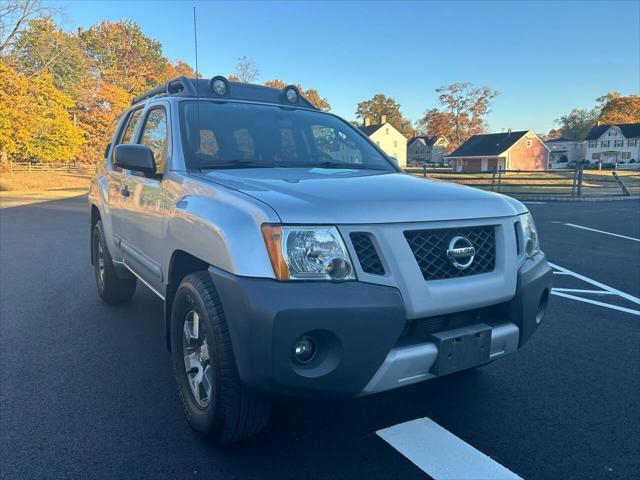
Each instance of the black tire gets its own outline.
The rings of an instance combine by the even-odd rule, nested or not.
[[[222,306],[215,288],[207,272],[197,272],[184,278],[178,288],[173,302],[171,318],[171,357],[179,393],[188,422],[193,429],[204,434],[218,445],[236,442],[249,437],[261,431],[267,424],[271,411],[271,401],[268,397],[245,386],[239,376],[234,357],[229,333]],[[201,344],[206,343],[208,362],[201,364],[211,367],[211,390],[206,407],[199,405],[189,384],[187,369],[185,365],[185,336],[184,332],[185,322],[189,317],[193,319],[194,311],[199,315],[199,329],[204,328],[205,336]]]
[[[137,280],[133,275],[124,272],[118,273],[108,250],[102,223],[99,219],[93,228],[91,245],[95,279],[99,296],[106,302],[110,304],[118,304],[127,302],[131,299],[135,292]],[[102,255],[102,264],[99,256]]]

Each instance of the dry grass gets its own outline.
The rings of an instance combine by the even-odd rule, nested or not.
[[[544,195],[570,195],[572,190],[574,171],[551,171],[549,172],[509,172],[501,175],[499,190],[496,185],[496,191],[510,195],[519,196]],[[612,174],[610,170],[584,170],[582,189],[582,196],[614,196],[621,195],[622,191]],[[432,172],[427,171],[427,177],[440,179],[479,188],[490,190],[493,177],[493,172],[472,173]],[[622,178],[629,192],[633,195],[640,195],[640,176],[638,171],[631,171],[619,170],[615,173]],[[413,170],[410,172],[417,176],[422,176]]]
[[[6,173],[2,172],[0,176],[0,209],[12,206],[24,205],[63,198],[80,195],[88,191],[90,176],[85,175],[51,172],[34,172]]]
[[[85,175],[73,174],[54,172],[21,172],[19,173],[4,173],[0,174],[0,191],[5,192],[9,191],[16,192],[35,192],[39,193],[53,191],[71,189],[79,189],[87,192],[91,176]]]

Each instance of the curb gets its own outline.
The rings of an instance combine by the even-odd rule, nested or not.
[[[548,196],[539,196],[532,196],[528,197],[512,196],[521,201],[547,201],[570,202],[587,202],[610,201],[640,200],[640,195],[622,196],[613,196],[591,197],[570,197]]]

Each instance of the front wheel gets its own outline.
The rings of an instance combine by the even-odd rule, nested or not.
[[[176,292],[172,308],[171,323],[171,350],[172,362],[182,404],[189,423],[194,429],[205,434],[218,444],[232,443],[254,435],[266,427],[271,411],[270,398],[245,386],[240,380],[232,349],[230,336],[222,307],[213,283],[206,272],[197,272],[184,278]]]
[[[91,245],[95,279],[99,296],[106,302],[112,304],[124,303],[129,301],[135,292],[137,281],[133,275],[124,272],[119,275],[113,262],[107,247],[103,226],[101,221],[97,221],[93,229]]]

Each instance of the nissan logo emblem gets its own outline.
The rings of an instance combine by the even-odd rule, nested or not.
[[[475,249],[470,240],[462,236],[455,236],[450,240],[447,251],[446,250],[447,257],[455,268],[462,270],[467,269],[473,263],[475,254]]]

